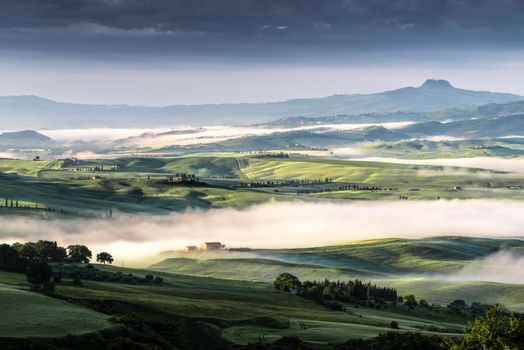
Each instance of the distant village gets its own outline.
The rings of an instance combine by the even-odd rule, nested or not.
[[[184,250],[186,252],[217,252],[221,251],[226,250],[226,246],[220,242],[204,242],[199,245],[200,246],[190,245],[185,247]]]

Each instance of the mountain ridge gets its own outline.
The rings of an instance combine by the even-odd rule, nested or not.
[[[371,94],[346,94],[315,98],[306,98],[264,103],[239,103],[188,105],[172,105],[160,107],[146,106],[86,104],[59,102],[33,95],[13,96],[0,97],[0,118],[9,118],[13,129],[38,129],[116,127],[160,127],[180,125],[189,125],[193,126],[212,125],[250,124],[271,121],[279,118],[295,116],[357,115],[369,113],[413,112],[418,113],[435,111],[446,108],[456,108],[482,105],[492,103],[504,103],[516,101],[524,101],[524,96],[502,93],[466,90],[453,87],[448,81],[427,79],[420,87],[407,87]]]

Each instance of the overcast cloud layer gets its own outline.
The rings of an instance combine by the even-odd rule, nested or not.
[[[47,0],[2,0],[0,7],[0,95],[34,94],[62,101],[90,103],[117,103],[158,105],[282,100],[303,97],[315,97],[341,93],[365,93],[421,84],[427,78],[434,76],[451,80],[457,86],[465,88],[519,93],[524,94],[521,82],[524,78],[522,38],[524,34],[524,2],[516,0],[299,0]]]
[[[251,56],[251,58],[290,55],[300,52],[323,56],[322,49],[347,54],[363,49],[369,50],[384,49],[388,50],[433,48],[521,48],[521,39],[524,32],[524,2],[516,0],[402,0],[398,1],[384,0],[275,0],[159,0],[153,1],[131,0],[63,0],[33,1],[3,0],[0,13],[0,35],[3,50],[24,50],[35,51],[72,50],[76,53],[93,54],[114,54],[157,55],[171,58],[183,56]]]

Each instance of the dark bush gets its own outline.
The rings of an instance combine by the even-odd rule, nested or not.
[[[47,262],[43,261],[38,262],[32,262],[28,264],[26,272],[26,276],[28,281],[31,285],[41,285],[45,283],[50,281],[53,275],[53,273]]]
[[[344,306],[341,304],[337,302],[325,302],[324,305],[330,309],[336,311],[342,311],[344,310]]]

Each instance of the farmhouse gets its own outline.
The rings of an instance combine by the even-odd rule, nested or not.
[[[219,251],[223,249],[225,247],[219,242],[205,242],[200,245],[200,250],[203,251]]]
[[[185,249],[186,252],[193,252],[198,250],[198,247],[197,246],[189,245],[191,246],[186,246]]]

